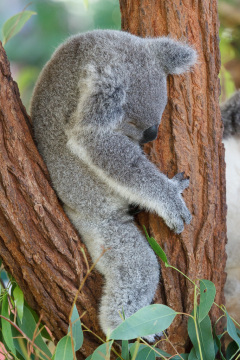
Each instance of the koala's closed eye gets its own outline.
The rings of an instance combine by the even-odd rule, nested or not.
[[[140,126],[136,126],[138,125],[133,121],[128,121],[128,124],[137,128]]]

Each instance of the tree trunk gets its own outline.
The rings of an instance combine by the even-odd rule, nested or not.
[[[180,76],[169,76],[168,82],[169,94],[169,100],[160,125],[158,139],[152,144],[145,148],[151,160],[167,175],[171,178],[177,173],[184,171],[186,175],[191,177],[189,189],[185,190],[183,196],[193,216],[191,224],[187,226],[181,235],[176,235],[168,229],[161,219],[152,214],[142,214],[139,218],[141,224],[147,225],[150,233],[159,243],[167,254],[170,264],[178,268],[192,279],[209,279],[214,282],[217,292],[215,301],[219,304],[224,302],[223,288],[225,281],[225,275],[224,271],[226,258],[225,252],[226,234],[225,166],[224,157],[224,149],[222,143],[222,126],[218,102],[220,91],[218,75],[220,67],[220,62],[218,30],[217,0],[180,0],[176,1],[168,0],[120,0],[120,4],[122,16],[122,29],[140,36],[164,36],[169,35],[175,39],[185,41],[193,46],[198,52],[198,62],[191,73]],[[175,271],[162,265],[161,272],[161,287],[155,300],[158,303],[163,303],[180,312],[191,313],[193,306],[193,286]],[[188,348],[187,331],[187,316],[178,316],[169,330],[169,338],[172,343],[181,352],[185,352]],[[212,321],[216,320],[220,314],[219,309],[215,306],[211,313]],[[164,349],[170,352],[174,349],[165,342]]]
[[[82,249],[87,253],[86,249],[64,212],[49,182],[49,176],[45,165],[37,150],[31,135],[31,125],[30,120],[20,99],[17,84],[12,81],[8,60],[0,42],[0,176],[0,255],[7,269],[13,276],[23,291],[26,300],[31,307],[41,314],[43,321],[53,333],[57,340],[66,334],[69,322],[68,317],[77,290],[87,272],[87,263],[83,254]],[[82,319],[83,323],[99,335],[102,335],[97,320],[98,301],[101,293],[101,278],[98,273],[92,272],[78,297],[77,305],[80,315],[86,312]],[[78,355],[79,359],[84,359],[99,345],[99,341],[93,336],[85,332],[84,345]]]

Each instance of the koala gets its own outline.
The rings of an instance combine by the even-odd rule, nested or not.
[[[124,310],[125,316],[129,317],[138,310],[152,302],[159,280],[160,272],[159,265],[156,257],[142,233],[135,225],[133,216],[129,212],[129,206],[136,206],[158,214],[175,233],[182,233],[185,224],[190,224],[191,216],[181,195],[184,189],[188,187],[190,181],[184,178],[182,173],[170,179],[148,160],[142,149],[142,144],[155,139],[164,109],[167,102],[167,88],[166,79],[168,74],[180,74],[190,69],[196,59],[196,51],[189,46],[166,37],[143,39],[125,32],[110,30],[98,30],[71,37],[57,49],[42,71],[35,87],[31,104],[31,114],[37,146],[48,168],[53,186],[64,205],[64,209],[85,243],[94,263],[105,248],[107,250],[97,263],[96,268],[104,276],[105,282],[100,307],[100,324],[106,335],[121,323],[120,313]]]
[[[240,265],[239,261],[240,257],[240,238],[238,224],[239,226],[240,214],[240,89],[229,99],[225,103],[221,104],[221,114],[224,127],[223,140],[225,147],[226,173],[226,197],[228,209],[227,214],[227,230],[228,242],[226,247],[226,251],[228,256],[226,266],[227,278],[225,286],[225,290],[226,306],[231,315],[239,322],[240,320],[240,305],[239,301],[240,293]]]

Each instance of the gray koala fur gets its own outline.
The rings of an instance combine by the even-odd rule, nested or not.
[[[226,101],[222,104],[221,105],[221,112],[222,120],[224,125],[224,129],[223,138],[227,138],[234,135],[240,134],[240,90],[238,90]]]
[[[167,74],[179,74],[187,70],[195,63],[196,53],[191,47],[168,38],[144,39],[119,31],[99,30],[72,37],[57,49],[43,70],[35,87],[31,105],[31,115],[33,120],[36,142],[49,170],[53,185],[59,197],[63,201],[65,211],[81,235],[94,261],[98,258],[104,248],[109,249],[97,264],[97,269],[104,275],[105,283],[100,308],[100,323],[104,332],[108,333],[121,323],[120,313],[123,309],[127,318],[141,308],[150,304],[153,299],[159,279],[159,265],[155,255],[142,234],[134,224],[133,218],[128,211],[130,203],[160,215],[169,227],[177,233],[183,232],[184,223],[190,223],[191,216],[181,196],[182,191],[190,184],[180,173],[170,180],[148,159],[139,145],[156,137],[159,123],[167,101],[167,91],[166,80]]]

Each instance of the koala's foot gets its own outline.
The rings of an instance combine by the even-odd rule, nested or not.
[[[157,338],[161,338],[163,334],[162,332],[159,333],[145,336],[143,336],[143,339],[149,342],[149,343],[153,343],[159,339]]]
[[[100,308],[100,323],[103,330],[106,334],[118,326],[123,321],[118,313],[124,311],[125,317],[128,318],[143,307],[148,305],[152,302],[159,280],[160,273],[158,261],[153,251],[150,247],[145,238],[132,222],[128,223],[111,223],[111,227],[101,233],[101,237],[106,236],[106,240],[111,248],[104,255],[98,263],[99,269],[103,274],[105,278],[105,282],[103,292]]]

